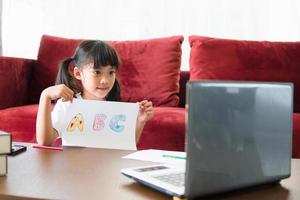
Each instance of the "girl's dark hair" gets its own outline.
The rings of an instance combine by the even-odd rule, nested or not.
[[[94,64],[94,69],[98,69],[102,67],[110,65],[114,69],[118,70],[120,62],[118,55],[114,48],[110,46],[110,45],[103,41],[97,40],[85,40],[79,44],[79,45],[76,49],[75,54],[71,57],[63,60],[59,67],[59,69],[56,80],[56,84],[64,84],[71,89],[76,93],[82,92],[82,88],[80,82],[71,75],[69,68],[72,61],[74,63],[72,64],[80,69],[86,64],[93,62]],[[118,80],[116,79],[113,87],[105,98],[106,100],[111,101],[120,101],[120,86]]]

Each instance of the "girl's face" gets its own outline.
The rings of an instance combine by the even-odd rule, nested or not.
[[[112,89],[115,82],[116,74],[116,69],[113,69],[113,67],[109,65],[107,66],[103,66],[98,69],[94,69],[93,67],[93,63],[92,63],[84,65],[81,71],[78,67],[74,67],[74,75],[77,79],[81,81],[82,85],[83,91],[82,95],[83,99],[96,100],[105,100],[105,98],[110,91]]]

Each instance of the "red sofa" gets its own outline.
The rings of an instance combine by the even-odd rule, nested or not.
[[[109,41],[118,51],[121,61],[120,71],[117,76],[120,80],[121,86],[121,96],[123,101],[128,102],[136,102],[145,99],[151,100],[155,106],[154,111],[154,117],[149,121],[144,129],[143,134],[138,145],[139,149],[155,148],[159,149],[180,150],[184,150],[185,126],[185,111],[183,107],[179,108],[179,79],[181,60],[181,44],[183,40],[183,36],[175,36],[171,37],[159,38],[149,40],[129,41]],[[65,58],[72,56],[76,47],[82,40],[78,39],[69,39],[44,35],[41,40],[37,60],[6,57],[0,57],[0,73],[2,76],[0,83],[0,117],[1,121],[0,125],[0,129],[12,133],[13,141],[28,142],[36,142],[35,135],[35,127],[39,96],[42,90],[47,87],[54,84],[58,68],[59,62]],[[188,78],[188,73],[183,73],[183,78],[186,82]],[[180,104],[184,105],[182,97]]]
[[[185,83],[190,79],[246,80],[269,81],[284,81],[293,82],[295,86],[295,107],[293,133],[293,157],[300,158],[300,75],[300,43],[259,42],[228,40],[195,36],[190,36],[189,41],[191,46],[190,61],[191,71],[180,71],[181,57],[181,45],[184,36],[174,36],[172,37],[133,41],[109,41],[118,51],[122,63],[118,77],[121,82],[122,100],[128,102],[135,102],[146,98],[154,102],[154,116],[145,127],[138,148],[145,149],[149,148],[171,150],[184,150],[185,128]],[[27,142],[35,142],[35,124],[39,95],[44,88],[53,84],[56,76],[58,63],[66,57],[71,56],[76,46],[81,40],[68,39],[44,35],[41,40],[37,60],[7,57],[0,57],[0,72],[1,76],[0,87],[0,130],[11,132],[14,141]]]

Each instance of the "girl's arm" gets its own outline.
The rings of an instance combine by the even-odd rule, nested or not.
[[[38,144],[45,145],[51,145],[58,136],[58,134],[55,129],[54,130],[52,126],[51,113],[51,99],[47,97],[46,96],[46,95],[42,93],[40,99],[36,123],[36,139]]]
[[[147,122],[141,123],[143,122],[138,122],[137,120],[135,135],[136,144],[138,144],[140,137],[142,133],[144,127],[146,123]]]
[[[140,108],[137,119],[136,128],[136,134],[135,132],[136,139],[136,143],[138,143],[142,133],[144,127],[147,121],[151,119],[153,116],[153,106],[151,101],[143,100],[144,101],[140,102]]]
[[[38,143],[38,144],[45,145],[51,145],[53,142],[58,136],[58,135],[57,131],[53,128],[52,124],[51,113],[51,100],[53,100],[57,99],[61,97],[63,101],[68,101],[73,99],[73,91],[66,86],[62,84],[58,85],[47,88],[43,91],[40,97],[40,99],[37,116],[36,125],[36,139]]]

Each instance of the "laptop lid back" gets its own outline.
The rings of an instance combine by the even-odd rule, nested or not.
[[[186,129],[187,137],[187,143],[186,147],[187,153],[185,185],[185,193],[188,198],[218,193],[255,185],[276,181],[290,176],[291,159],[292,125],[293,101],[293,84],[285,83],[249,82],[230,82],[190,81],[187,85],[187,108],[188,112]]]

